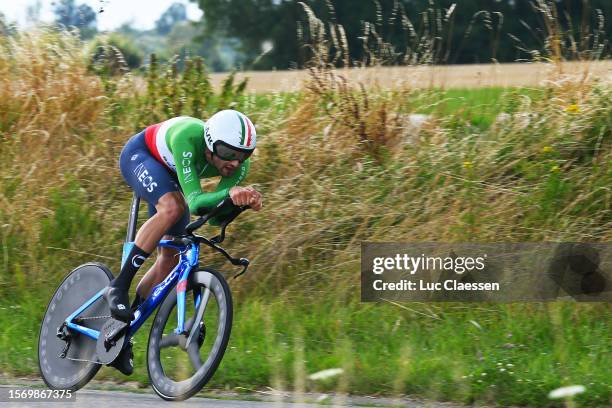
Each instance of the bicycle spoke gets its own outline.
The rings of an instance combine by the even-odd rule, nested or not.
[[[194,321],[194,318],[192,317],[188,319],[187,319],[185,323],[184,324],[184,329],[187,333],[190,331]]]
[[[194,320],[192,323],[192,328],[186,343],[189,347],[193,342],[194,334],[198,331],[199,333],[199,327],[210,297],[210,289],[206,288]]]
[[[180,336],[176,334],[172,334],[170,335],[166,335],[162,336],[162,338],[159,344],[159,347],[162,348],[177,346],[179,346],[180,342]]]
[[[190,300],[193,295],[195,300],[185,302],[183,331],[176,335],[177,323],[177,295],[174,291],[165,299],[155,320],[149,347],[152,352],[147,355],[151,381],[159,395],[169,397],[173,400],[180,400],[200,390],[210,378],[216,369],[225,351],[230,332],[232,313],[231,295],[222,275],[214,271],[205,271],[201,270],[194,275],[192,293],[184,293]],[[179,384],[178,390],[174,384]]]
[[[187,348],[187,352],[191,363],[194,369],[197,370],[202,366],[202,362],[199,353],[199,348],[197,343],[193,343]]]

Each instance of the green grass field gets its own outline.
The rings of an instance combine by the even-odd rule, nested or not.
[[[544,93],[544,89],[532,88],[479,88],[475,89],[455,89],[430,91],[432,101],[427,101],[415,111],[442,117],[452,116],[463,119],[482,130],[488,129],[495,121],[498,115],[502,113],[515,113],[517,109],[517,100],[524,98],[535,100],[541,99]]]
[[[609,325],[611,315],[608,305],[563,303],[498,305],[486,304],[404,304],[400,306],[363,304],[357,301],[335,302],[331,298],[318,303],[282,297],[278,300],[254,299],[238,299],[230,344],[221,365],[210,384],[210,388],[238,390],[256,390],[271,386],[276,389],[400,396],[405,394],[418,395],[435,400],[485,404],[547,406],[547,392],[563,384],[583,384],[588,391],[575,400],[581,405],[600,406],[608,405],[610,396],[609,363],[611,352]],[[45,302],[29,300],[12,307],[3,302],[0,323],[4,329],[0,337],[0,357],[2,371],[11,375],[37,375],[36,351],[39,321]],[[135,338],[135,373],[128,378],[109,368],[103,368],[96,378],[120,381],[135,380],[147,385],[146,346],[150,324],[146,324]],[[329,368],[341,368],[345,373],[323,381],[308,380],[308,374]]]

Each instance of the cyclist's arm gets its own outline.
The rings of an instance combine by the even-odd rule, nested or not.
[[[250,159],[247,159],[234,173],[231,177],[222,177],[214,192],[200,194],[199,199],[200,201],[197,208],[211,208],[227,197],[229,197],[229,192],[231,188],[240,184],[246,177],[250,168]],[[222,222],[224,217],[224,216],[232,210],[228,209],[221,212],[219,216],[213,218],[208,222],[212,225],[218,225]]]
[[[195,214],[198,209],[197,200],[199,196],[203,194],[201,187],[196,165],[196,158],[203,153],[198,151],[196,145],[191,139],[190,134],[195,132],[196,136],[201,134],[201,128],[195,127],[187,127],[180,130],[185,133],[189,133],[186,138],[183,133],[182,137],[172,137],[172,153],[174,158],[176,169],[176,173],[182,190],[188,205],[191,213]]]
[[[222,177],[217,187],[214,192],[202,192],[199,178],[194,161],[196,154],[202,155],[202,152],[196,152],[192,143],[186,138],[185,140],[177,140],[172,146],[176,167],[177,175],[191,213],[196,215],[200,208],[211,208],[215,206],[224,199],[229,196],[229,190],[240,183],[246,176],[250,167],[250,159],[247,159],[235,172],[231,177]]]

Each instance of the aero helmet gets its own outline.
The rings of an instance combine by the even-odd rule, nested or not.
[[[205,142],[208,149],[216,155],[225,160],[238,160],[243,161],[247,159],[254,150],[256,145],[256,131],[254,126],[247,116],[235,110],[223,110],[214,114],[205,124]]]

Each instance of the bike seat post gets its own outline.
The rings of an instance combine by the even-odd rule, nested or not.
[[[138,214],[139,210],[140,198],[134,193],[131,205],[127,228],[126,240],[123,246],[122,263],[121,262],[122,268],[125,260],[129,253],[134,242],[137,228]]]
[[[140,198],[134,192],[133,199],[131,205],[127,229],[126,242],[133,242],[135,238],[138,218],[139,206],[140,202]]]

